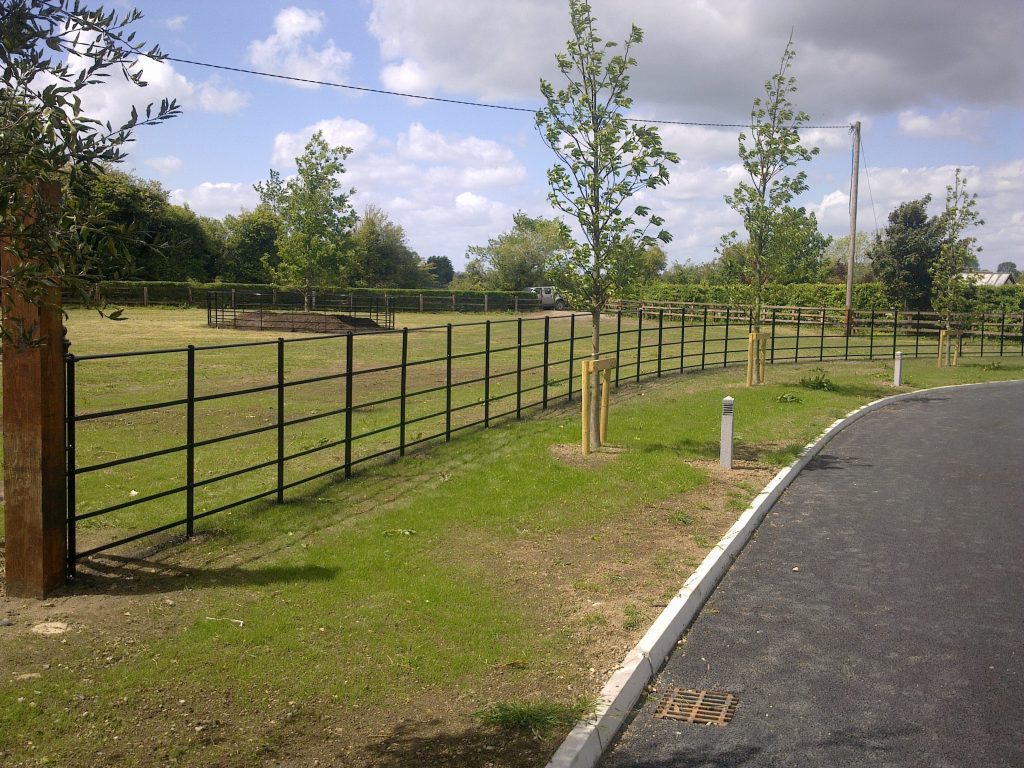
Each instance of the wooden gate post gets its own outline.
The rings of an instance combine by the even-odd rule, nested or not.
[[[3,418],[6,588],[8,596],[41,598],[65,584],[67,551],[65,464],[65,373],[60,288],[50,288],[43,297],[44,307],[29,303],[9,287],[10,272],[19,265],[17,258],[7,246],[10,241],[0,236],[0,271],[3,275],[3,325],[8,337],[3,339]],[[49,197],[56,199],[55,189]],[[37,343],[24,343],[33,338]]]

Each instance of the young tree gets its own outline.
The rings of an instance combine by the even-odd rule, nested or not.
[[[561,220],[541,217],[531,217],[519,210],[513,217],[513,227],[509,231],[489,240],[487,246],[470,246],[466,253],[480,262],[487,290],[518,291],[527,287],[545,284],[547,270],[573,243],[567,227]]]
[[[908,310],[928,309],[932,283],[931,266],[938,257],[942,241],[941,230],[935,217],[929,217],[927,211],[932,195],[926,195],[921,199],[902,203],[889,214],[887,227],[877,234],[869,252],[873,270],[885,296],[892,305]]]
[[[760,331],[763,285],[776,280],[788,255],[788,240],[792,229],[794,210],[789,203],[808,188],[804,170],[788,176],[789,170],[819,153],[817,148],[805,148],[800,141],[799,129],[810,119],[807,113],[796,110],[789,97],[797,91],[796,79],[788,74],[795,52],[790,39],[781,58],[779,71],[764,83],[765,96],[754,98],[749,138],[745,132],[739,135],[739,157],[749,181],[741,182],[725,200],[742,217],[749,241],[748,257],[744,267],[753,290],[753,330]],[[723,250],[736,241],[736,232],[723,237]]]
[[[668,165],[679,161],[675,154],[664,149],[657,129],[629,122],[624,115],[631,106],[629,69],[637,64],[630,51],[642,41],[642,31],[634,24],[619,54],[614,52],[616,43],[603,41],[598,35],[590,5],[582,0],[569,0],[572,34],[563,53],[555,55],[558,67],[566,82],[560,91],[542,79],[540,88],[547,105],[537,112],[536,123],[541,137],[557,158],[557,164],[548,171],[551,204],[577,224],[583,240],[562,253],[549,270],[560,289],[576,307],[585,307],[591,312],[591,349],[594,360],[599,356],[601,312],[610,297],[624,286],[619,283],[628,276],[615,265],[630,240],[648,246],[657,240],[668,242],[672,236],[664,229],[654,237],[647,234],[650,227],[660,228],[664,221],[641,204],[626,212],[626,205],[636,193],[668,184]],[[590,383],[595,395],[591,398],[590,431],[593,446],[599,446],[597,374]]]
[[[121,76],[136,86],[145,86],[138,62],[143,56],[159,61],[165,57],[160,50],[135,40],[131,28],[142,16],[136,9],[122,14],[86,7],[77,0],[5,0],[0,9],[0,67],[4,73],[0,97],[0,228],[7,257],[18,269],[5,269],[0,280],[4,291],[38,306],[58,282],[88,299],[97,254],[124,250],[119,228],[108,226],[101,213],[92,208],[87,194],[89,182],[107,165],[122,162],[135,127],[163,122],[179,113],[176,103],[165,99],[155,110],[151,104],[141,116],[135,109],[121,125],[104,123],[83,113],[81,97],[88,88]]]
[[[263,203],[279,217],[280,227],[276,242],[279,260],[277,265],[265,264],[276,284],[297,289],[303,294],[305,312],[310,310],[312,293],[316,288],[330,284],[343,284],[351,281],[356,271],[352,234],[357,218],[351,202],[354,189],[344,190],[338,177],[345,172],[344,162],[352,150],[346,147],[330,147],[318,130],[306,144],[303,154],[296,158],[297,176],[284,180],[272,170],[268,180],[254,185]]]
[[[963,276],[965,272],[977,269],[976,238],[963,235],[966,229],[984,224],[976,208],[977,194],[967,192],[967,178],[961,176],[961,169],[956,168],[954,184],[947,186],[945,207],[937,222],[941,240],[938,256],[929,268],[932,280],[931,303],[933,310],[939,312],[947,329],[953,329],[953,315],[968,311],[974,284]]]

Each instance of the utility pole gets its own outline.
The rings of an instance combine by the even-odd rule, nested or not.
[[[861,128],[861,121],[856,121],[852,127],[853,137],[853,149],[850,206],[850,239],[847,266],[847,275],[846,298],[845,302],[846,318],[845,332],[847,337],[851,334],[853,322],[853,310],[852,306],[854,271],[854,265],[856,249],[858,193]]]

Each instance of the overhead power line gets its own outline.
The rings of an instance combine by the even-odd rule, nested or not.
[[[423,95],[347,84],[329,81],[300,77],[179,58],[166,55],[165,60],[178,63],[305,84],[323,86],[374,94],[392,96],[454,105],[535,114],[538,109]],[[749,128],[750,124],[730,124],[726,123],[626,118],[632,122],[697,127],[726,128]],[[849,124],[841,125],[813,125],[801,126],[806,129],[851,129]]]

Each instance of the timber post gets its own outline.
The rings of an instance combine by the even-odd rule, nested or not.
[[[21,260],[7,237],[0,237],[0,271],[3,277],[3,415],[6,589],[8,596],[42,598],[65,584],[67,571],[65,404],[65,356],[59,286],[49,287],[36,302],[30,302],[10,285],[11,273],[21,265]],[[44,191],[44,197],[55,206],[60,194],[54,184]]]

